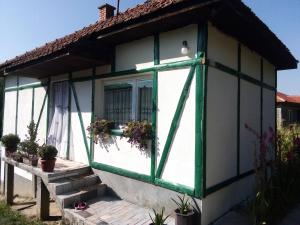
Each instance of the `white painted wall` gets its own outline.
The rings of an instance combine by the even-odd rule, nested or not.
[[[270,126],[274,131],[275,125],[275,92],[264,88],[263,91],[263,132],[267,132]]]
[[[162,174],[162,179],[174,183],[182,184],[194,188],[195,142],[195,79],[194,77],[190,90],[189,95],[184,108],[173,143],[172,143],[168,159],[166,162],[164,170]],[[157,150],[158,154],[157,165],[158,165],[163,151],[173,117],[184,85],[190,70],[189,68],[177,70],[160,72],[158,74],[158,103],[157,126]]]
[[[206,197],[202,201],[202,225],[207,225],[218,218],[226,213],[235,205],[246,199],[249,195],[253,193],[254,189],[253,185],[254,181],[254,176],[252,175],[233,183],[230,185]]]
[[[255,52],[243,45],[241,45],[241,72],[243,73],[259,80],[261,79],[261,73],[260,56]]]
[[[216,28],[209,24],[208,29],[208,45],[207,49],[208,59],[221,63],[229,67],[237,70],[238,56],[238,42],[233,38],[221,32]]]
[[[17,87],[17,76],[9,76],[5,78],[5,88],[8,88]]]
[[[18,108],[17,134],[18,134],[21,140],[24,140],[26,137],[27,131],[27,127],[29,124],[31,120],[32,106],[32,89],[25,89],[19,91]]]
[[[47,87],[38,87],[40,88],[35,88],[35,90],[34,97],[35,95],[34,102],[34,122],[37,123],[38,121],[39,116],[41,112],[41,110],[45,95],[46,95]],[[37,136],[38,143],[42,145],[42,144],[46,143],[46,133],[47,113],[47,109],[48,99],[46,99],[45,105],[43,110],[40,122],[38,129]]]
[[[236,176],[237,168],[237,104],[238,82],[237,78],[221,71],[210,67],[208,71],[207,98],[207,123],[206,144],[207,148],[206,155],[206,174],[206,184],[207,188],[233,177]]]
[[[197,53],[197,35],[198,31],[196,23],[188,26],[174,30],[168,31],[169,32],[164,32],[159,35],[160,55],[160,63],[166,63],[178,61],[186,60],[194,58],[196,53]],[[187,41],[191,51],[189,55],[183,56],[181,53],[182,43],[183,41]]]
[[[276,72],[275,68],[271,63],[264,59],[263,66],[263,79],[264,83],[265,83],[274,87],[276,86]]]
[[[85,69],[87,70],[82,70],[73,72],[72,74],[72,78],[88,77],[92,76],[92,71],[94,70],[90,69]]]
[[[116,71],[119,71],[131,69],[140,69],[150,67],[154,65],[154,38],[155,37],[151,36],[142,39],[119,45],[116,48],[116,62],[115,60],[116,66]]]
[[[88,164],[88,159],[84,142],[82,131],[80,124],[77,107],[76,108],[74,94],[72,90],[71,107],[71,130],[70,139],[71,137],[70,144],[70,158],[71,160]],[[79,105],[81,111],[85,132],[91,121],[91,98],[92,94],[91,90],[92,90],[91,86],[92,82],[90,81],[83,82],[79,82],[73,83],[77,94]],[[88,146],[90,149],[90,142],[87,138]]]
[[[240,108],[240,172],[242,173],[247,172],[254,168],[254,156],[255,148],[258,149],[259,147],[259,142],[257,138],[245,128],[245,124],[248,124],[249,126],[260,134],[260,87],[251,83],[242,80],[241,83]]]
[[[25,77],[20,76],[19,81],[19,85],[22,86],[20,85],[35,84],[40,84],[41,82],[40,80],[35,78]]]

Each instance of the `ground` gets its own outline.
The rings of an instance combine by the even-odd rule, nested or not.
[[[14,199],[14,204],[11,208],[19,212],[27,217],[31,219],[36,219],[36,207],[35,200],[32,198],[28,198],[20,197],[16,196]],[[51,201],[50,206],[50,216],[49,221],[44,222],[45,224],[50,225],[61,225],[62,223],[60,210],[58,208],[55,202],[53,201]],[[3,196],[1,196],[0,200],[4,199],[3,198]]]

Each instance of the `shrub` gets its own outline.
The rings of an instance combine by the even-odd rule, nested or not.
[[[44,145],[39,148],[38,153],[39,157],[43,160],[50,160],[55,159],[56,155],[57,157],[58,151],[55,146],[49,145]]]
[[[147,121],[130,121],[132,122],[127,122],[125,125],[123,133],[123,136],[129,138],[128,141],[132,146],[136,146],[137,147],[141,150],[143,150],[147,149],[148,145],[147,146],[148,141],[152,138],[152,124]]]
[[[1,139],[2,144],[3,144],[6,149],[12,151],[12,152],[16,151],[17,148],[19,143],[20,143],[20,139],[18,135],[12,134],[7,134],[9,135],[4,135]]]
[[[90,138],[93,138],[94,142],[94,143],[98,144],[99,140],[106,141],[109,137],[110,139],[111,132],[111,128],[112,130],[114,125],[113,121],[111,121],[104,119],[97,119],[95,122],[90,124],[87,129]]]

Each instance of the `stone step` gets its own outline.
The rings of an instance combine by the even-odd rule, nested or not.
[[[48,183],[53,182],[60,179],[66,178],[83,175],[86,174],[90,174],[92,173],[91,168],[90,166],[81,166],[83,167],[73,169],[60,171],[56,171],[53,173],[48,173],[45,181],[46,182]]]
[[[86,201],[90,199],[105,195],[107,186],[105,184],[99,183],[101,184],[97,184],[83,188],[69,192],[61,194],[62,195],[56,195],[56,201],[59,205],[60,208],[63,209],[67,207],[71,207],[72,208],[74,203],[77,202],[82,201]]]
[[[54,195],[58,195],[75,190],[86,187],[94,185],[101,182],[99,176],[95,174],[85,174],[83,175],[75,176],[71,177],[63,178],[56,180],[55,181],[48,184],[49,188],[50,188],[50,192],[54,194]]]

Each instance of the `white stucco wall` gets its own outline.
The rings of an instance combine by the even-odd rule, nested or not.
[[[176,132],[164,170],[162,174],[162,179],[174,183],[182,184],[190,187],[194,187],[195,142],[195,79],[194,77],[190,90],[178,127],[177,132]],[[158,154],[157,165],[158,165],[163,151],[173,117],[184,85],[190,70],[189,68],[179,70],[160,72],[158,74],[158,102],[157,125],[157,156]]]
[[[195,55],[197,52],[197,35],[198,31],[196,23],[188,26],[174,30],[173,30],[166,32],[160,33],[159,37],[160,53],[160,63],[166,63],[178,61],[191,59],[195,57]],[[190,54],[185,56],[181,55],[181,50],[183,41],[187,41],[188,45],[190,49]]]
[[[19,91],[18,108],[18,113],[17,132],[21,140],[24,140],[26,137],[27,131],[27,127],[29,124],[31,120],[32,106],[32,89],[25,89]]]
[[[119,45],[116,48],[116,55],[115,60],[116,71],[119,71],[131,69],[140,69],[150,67],[154,65],[154,38],[152,35],[151,37],[147,37],[142,39]]]
[[[45,95],[46,95],[47,87],[38,87],[40,88],[35,88],[34,95],[34,122],[37,123],[38,121],[39,116],[41,112],[41,110],[43,103]],[[37,136],[38,143],[42,145],[42,144],[46,143],[46,131],[47,109],[48,99],[46,99],[45,105],[42,113],[38,129]]]
[[[255,52],[246,47],[247,46],[242,45],[241,48],[241,72],[254,78],[258,80],[262,79],[261,78],[261,71],[260,56]]]
[[[233,177],[236,176],[237,169],[237,103],[238,83],[238,79],[235,77],[213,68],[209,68],[208,71],[207,98],[207,122],[206,145],[207,149],[206,154],[206,184],[207,188]]]
[[[93,70],[91,69],[85,69],[87,70],[82,70],[73,72],[72,74],[72,78],[88,77],[92,76]]]
[[[253,129],[260,135],[260,87],[246,81],[241,81],[240,110],[240,173],[248,172],[248,171],[254,168],[254,154],[255,148],[258,149],[259,147],[258,139],[250,132],[245,128],[245,124],[247,124]]]
[[[221,63],[231,68],[236,69],[237,69],[238,57],[238,42],[233,38],[221,32],[216,28],[209,24],[208,29],[208,42],[207,51],[208,59],[216,61]]]
[[[9,88],[16,87],[17,85],[17,76],[8,76],[10,77],[6,77],[5,80],[5,88]]]
[[[84,142],[82,131],[80,124],[77,107],[76,107],[74,95],[72,90],[71,105],[71,118],[70,151],[70,158],[71,160],[88,164],[88,159]],[[80,82],[73,83],[77,94],[79,105],[81,112],[83,121],[83,125],[86,133],[86,129],[89,125],[91,120],[91,102],[92,90],[91,86],[92,82],[90,81],[86,81]],[[90,142],[87,138],[88,147],[90,148]]]
[[[264,83],[265,83],[274,87],[276,86],[276,71],[274,66],[266,60],[264,58],[263,65],[263,79]]]
[[[243,200],[246,200],[249,195],[253,193],[254,189],[253,185],[254,181],[254,176],[252,175],[240,180],[235,182],[228,186],[206,197],[202,201],[202,225],[207,225],[214,221],[218,218],[226,213],[235,205],[239,203]],[[238,224],[233,224],[236,225]]]
[[[275,125],[275,92],[264,88],[263,91],[263,132],[267,132],[270,126],[274,131]]]

